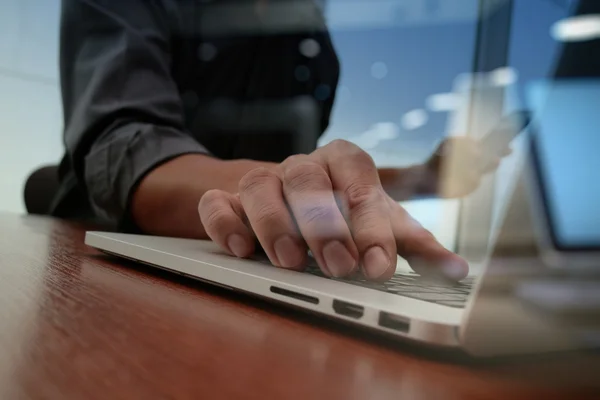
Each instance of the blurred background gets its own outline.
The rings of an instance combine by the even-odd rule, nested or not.
[[[465,101],[456,90],[457,83],[472,75],[476,48],[479,0],[321,0],[342,66],[341,80],[329,130],[321,140],[322,145],[338,137],[351,140],[368,151],[379,165],[392,166],[408,165],[425,160],[443,136],[462,132],[458,116]],[[38,165],[58,163],[63,151],[61,139],[62,121],[58,73],[58,44],[60,0],[1,0],[0,6],[0,180],[2,191],[0,210],[21,213],[25,211],[22,195],[25,179]],[[489,77],[496,85],[508,87],[508,102],[517,108],[523,87],[530,81],[545,77],[550,69],[561,43],[552,26],[568,16],[573,2],[569,0],[514,0],[512,10],[508,65],[490,72]],[[427,200],[407,204],[409,211],[430,228],[445,200]],[[308,44],[301,51],[319,51]],[[502,7],[504,0],[497,0],[498,7]]]

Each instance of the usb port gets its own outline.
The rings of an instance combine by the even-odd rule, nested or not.
[[[385,312],[380,312],[379,317],[379,325],[383,327],[405,333],[409,333],[410,324],[407,318],[402,317],[397,315]]]
[[[333,304],[333,308],[336,313],[342,315],[346,316],[351,318],[358,319],[362,317],[364,312],[364,307],[354,304],[334,299]]]

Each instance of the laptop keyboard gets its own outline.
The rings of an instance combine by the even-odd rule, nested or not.
[[[415,273],[397,273],[389,280],[385,282],[375,282],[369,281],[359,276],[348,278],[327,278],[320,270],[317,266],[309,266],[305,272],[328,279],[332,279],[346,283],[402,296],[456,308],[464,308],[474,283],[473,277],[469,277],[457,283],[424,278]]]
[[[315,260],[311,259],[308,266],[304,272],[321,277],[371,289],[438,304],[455,308],[464,308],[474,283],[474,277],[468,277],[457,283],[448,281],[428,279],[413,272],[405,273],[397,273],[389,280],[385,282],[373,282],[366,279],[359,275],[348,278],[329,278],[322,273]],[[257,255],[254,259],[271,265],[266,256],[261,256]]]

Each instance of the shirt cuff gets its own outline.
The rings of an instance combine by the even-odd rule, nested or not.
[[[130,197],[139,183],[146,174],[160,165],[176,157],[187,154],[209,154],[206,148],[189,135],[174,128],[145,124],[129,124],[111,132],[109,139],[101,141],[93,146],[85,160],[85,178],[91,205],[96,215],[113,224],[121,230],[134,231],[139,231],[133,222],[129,212]]]

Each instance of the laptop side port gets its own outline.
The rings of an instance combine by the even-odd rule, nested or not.
[[[378,324],[382,327],[394,330],[404,333],[408,333],[410,328],[410,323],[408,319],[397,315],[385,312],[379,312],[379,319]]]
[[[292,298],[306,302],[314,304],[319,304],[319,298],[311,296],[305,294],[282,288],[275,286],[271,286],[270,289],[271,292],[280,295]]]
[[[354,304],[335,299],[333,301],[333,308],[336,313],[348,317],[358,319],[362,317],[364,313],[364,307]]]

